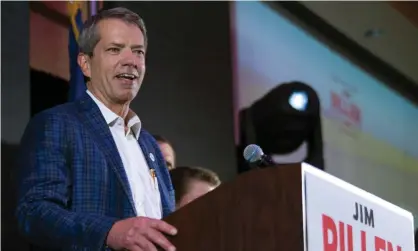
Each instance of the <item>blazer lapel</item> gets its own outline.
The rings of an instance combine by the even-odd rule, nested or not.
[[[134,212],[136,212],[136,210],[131,191],[125,170],[120,156],[112,135],[108,126],[99,108],[98,107],[86,92],[81,99],[76,102],[81,110],[80,114],[82,118],[82,121],[86,124],[86,128],[90,131],[91,135],[95,140],[104,154],[106,158],[110,163],[112,168],[121,184],[128,198]]]

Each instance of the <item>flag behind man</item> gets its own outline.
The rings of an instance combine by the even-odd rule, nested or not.
[[[81,33],[82,27],[83,26],[81,2],[79,1],[68,1],[68,11],[70,20],[69,33],[69,45],[68,45],[70,65],[70,75],[69,101],[73,101],[79,97],[84,93],[86,89],[86,85],[84,80],[84,76],[77,62],[77,58],[79,51],[78,38]]]

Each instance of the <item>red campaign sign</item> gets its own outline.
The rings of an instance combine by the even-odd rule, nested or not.
[[[352,225],[339,221],[338,223],[332,218],[326,214],[322,214],[322,227],[323,243],[324,251],[354,251],[353,246],[355,241],[360,243],[361,249],[358,251],[402,251],[402,247],[393,244],[393,243],[378,236],[374,236],[374,250],[367,250],[367,236],[368,232],[363,230],[360,231],[360,240],[355,240],[353,237],[353,229]]]
[[[332,110],[336,112],[344,118],[344,123],[349,126],[352,125],[359,126],[361,123],[361,111],[359,107],[353,102],[349,98],[350,96],[348,92],[344,92],[340,94],[335,93],[337,92],[331,91],[331,106]]]

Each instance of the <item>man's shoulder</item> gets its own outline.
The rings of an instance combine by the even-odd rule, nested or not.
[[[26,126],[24,133],[21,140],[21,145],[33,146],[37,144],[36,142],[48,140],[46,141],[51,142],[54,140],[61,140],[63,139],[62,135],[68,135],[68,129],[77,126],[77,121],[80,121],[76,114],[76,108],[74,103],[64,103],[66,104],[59,105],[52,108],[46,109],[40,112],[31,118],[29,122]]]
[[[46,109],[36,114],[31,120],[32,123],[35,123],[43,121],[51,121],[55,123],[62,121],[63,122],[72,121],[72,122],[76,121],[75,119],[77,112],[77,108],[75,103],[73,102],[69,102],[50,108]]]

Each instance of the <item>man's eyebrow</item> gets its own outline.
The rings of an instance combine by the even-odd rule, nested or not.
[[[131,49],[145,49],[145,46],[143,45],[135,45],[131,46]]]
[[[112,42],[111,44],[110,42],[110,46],[114,46],[120,48],[126,47],[125,46],[125,44]],[[131,49],[143,49],[146,47],[143,45],[133,45],[132,44]]]
[[[110,46],[115,46],[119,48],[123,48],[125,45],[124,44],[112,42],[111,44],[110,42]]]

